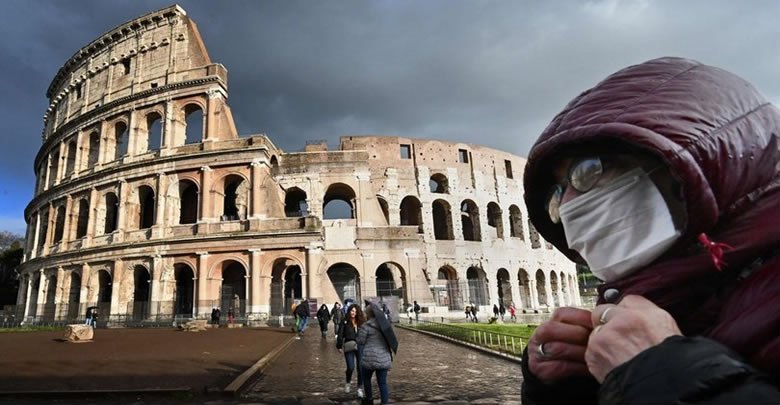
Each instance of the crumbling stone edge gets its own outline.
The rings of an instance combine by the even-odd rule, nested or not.
[[[262,372],[271,362],[288,348],[295,339],[293,334],[288,340],[277,347],[263,357],[245,371],[230,383],[223,391],[224,394],[236,397],[240,396],[245,388],[250,384],[246,384],[254,377]]]

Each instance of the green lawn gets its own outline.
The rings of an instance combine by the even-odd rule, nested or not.
[[[0,328],[0,333],[34,332],[45,331],[49,331],[64,330],[64,328],[60,326],[33,326],[31,327],[27,327],[5,328]]]
[[[432,332],[492,349],[516,355],[520,354],[522,349],[535,329],[537,325],[515,324],[490,324],[468,323],[419,323],[412,326],[418,329]]]

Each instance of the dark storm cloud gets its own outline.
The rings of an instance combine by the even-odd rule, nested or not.
[[[224,64],[229,72],[229,100],[240,134],[267,133],[277,145],[290,152],[302,148],[307,139],[327,139],[333,148],[342,134],[382,134],[472,142],[525,156],[537,134],[568,101],[617,69],[660,56],[686,56],[733,71],[751,81],[776,104],[780,99],[780,26],[776,22],[780,3],[773,1],[694,0],[568,1],[182,1],[182,5],[197,23],[213,61]],[[18,221],[33,189],[32,161],[39,147],[46,88],[62,64],[81,47],[117,25],[171,3],[156,1],[20,1],[0,2],[0,75],[0,90],[6,95],[2,111],[3,145],[0,152],[0,189],[10,191],[0,197],[0,229],[11,217]]]

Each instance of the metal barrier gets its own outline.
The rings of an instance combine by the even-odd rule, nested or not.
[[[521,356],[524,348],[523,339],[519,337],[500,333],[478,330],[454,324],[434,322],[423,320],[415,321],[413,327],[419,329],[443,335],[451,338],[515,356]]]

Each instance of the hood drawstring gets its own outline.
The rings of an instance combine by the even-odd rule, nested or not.
[[[699,242],[709,253],[712,259],[714,265],[717,270],[721,271],[723,266],[727,264],[723,259],[724,248],[725,249],[733,250],[733,247],[725,243],[715,242],[711,241],[705,233],[701,233],[698,237]]]

